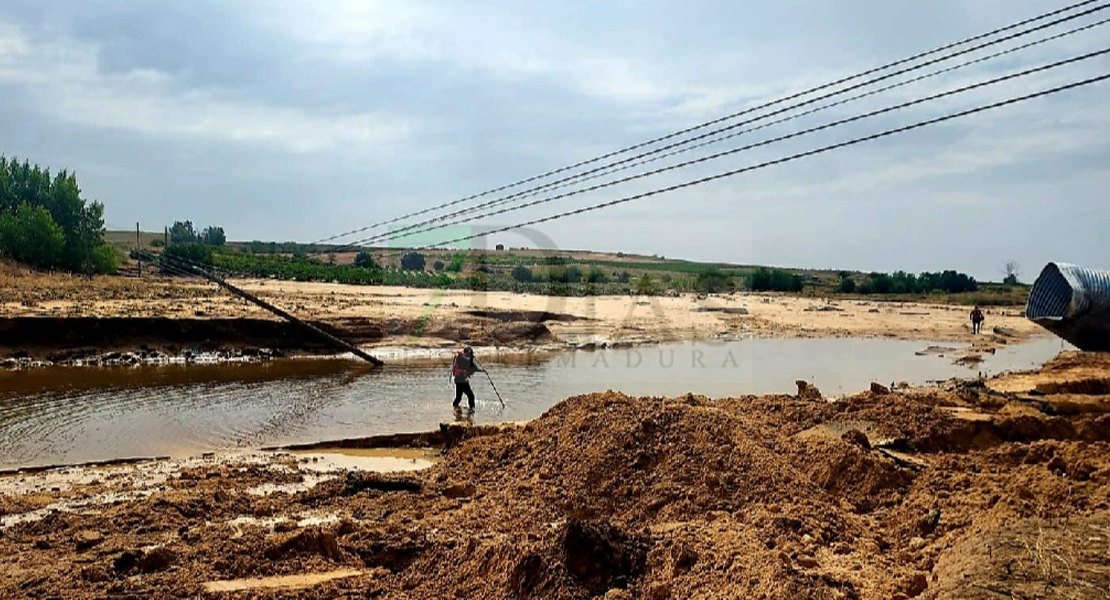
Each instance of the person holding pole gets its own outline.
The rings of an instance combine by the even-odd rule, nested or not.
[[[467,396],[469,408],[473,410],[475,406],[475,396],[469,381],[470,377],[476,372],[485,372],[482,368],[477,364],[472,347],[467,345],[455,355],[451,369],[455,385],[455,394],[453,406],[458,408],[463,395]]]

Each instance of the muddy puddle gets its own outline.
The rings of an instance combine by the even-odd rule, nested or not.
[[[192,456],[207,451],[249,450],[264,447],[401,432],[435,430],[439,423],[454,419],[450,404],[453,394],[446,363],[440,367],[396,365],[376,370],[348,360],[316,359],[243,364],[183,365],[70,369],[54,368],[0,373],[0,469],[150,456]],[[675,395],[691,392],[715,397],[794,392],[796,379],[811,381],[827,395],[854,393],[873,381],[921,384],[934,380],[1037,367],[1068,347],[1056,339],[1047,339],[1005,347],[969,368],[953,364],[954,355],[919,354],[930,342],[877,339],[755,339],[718,343],[696,343],[577,352],[503,364],[486,364],[507,406],[502,410],[486,377],[479,373],[472,382],[479,399],[476,412],[463,417],[481,423],[534,419],[555,403],[573,395],[612,389],[635,395]],[[418,468],[427,457],[345,456],[342,461],[386,461],[399,469]]]

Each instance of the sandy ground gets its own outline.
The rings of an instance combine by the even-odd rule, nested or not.
[[[633,398],[612,392],[567,399],[530,423],[478,430],[447,426],[441,460],[424,469],[385,475],[351,471],[294,454],[201,457],[184,461],[0,476],[0,598],[467,598],[642,599],[694,598],[947,599],[1048,598],[1105,599],[1110,597],[1110,415],[1106,388],[1048,388],[1048,384],[1110,377],[1110,356],[1068,352],[1037,373],[892,392],[880,388],[831,402],[801,385],[798,395],[711,400],[703,397]],[[1085,408],[1062,410],[1076,394],[1091,397]]]
[[[709,296],[689,294],[676,297],[605,296],[567,298],[497,292],[451,291],[238,279],[234,283],[305,319],[333,325],[369,346],[421,346],[452,345],[463,339],[486,345],[653,343],[697,339],[733,339],[756,336],[818,337],[883,336],[904,339],[975,342],[985,349],[1008,341],[991,333],[997,326],[1016,339],[1045,332],[1021,316],[1021,307],[987,310],[986,335],[971,336],[967,307],[926,304],[855,301],[829,302],[822,299],[776,295],[740,294]],[[9,269],[0,274],[0,317],[168,317],[184,319],[239,317],[275,319],[271,314],[212,285],[163,279],[141,280],[118,278],[82,279],[64,275],[44,276]],[[529,320],[539,321],[540,329],[523,327]],[[376,335],[362,335],[366,325],[372,325]]]

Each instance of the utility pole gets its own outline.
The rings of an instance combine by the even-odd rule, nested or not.
[[[136,248],[140,251],[137,253],[138,259],[138,275],[141,279],[142,275],[142,249],[140,231],[140,226],[138,221],[136,224]]]
[[[204,269],[189,267],[189,270],[226,289],[231,293],[255,304],[301,327],[340,348],[350,352],[375,366],[383,366],[385,363],[355,346],[311,324],[306,322],[279,308],[229,283]]]

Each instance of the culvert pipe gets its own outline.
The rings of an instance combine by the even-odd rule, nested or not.
[[[1091,269],[1067,263],[1049,263],[1044,268],[1033,285],[1026,307],[1026,315],[1029,319],[1084,351],[1110,352],[1110,271]]]

